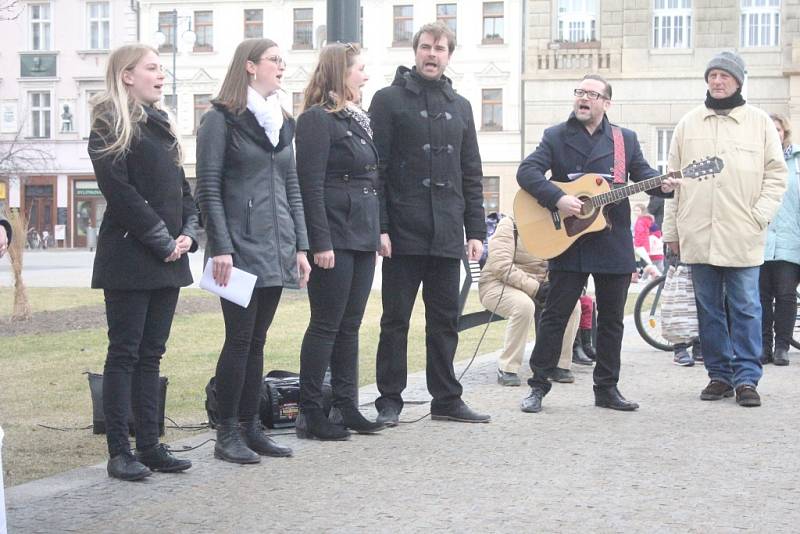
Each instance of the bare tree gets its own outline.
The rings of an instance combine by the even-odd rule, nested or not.
[[[10,175],[35,171],[39,171],[49,168],[54,161],[52,154],[48,151],[31,142],[24,137],[23,133],[25,125],[24,122],[15,133],[13,138],[9,140],[0,140],[0,174],[6,174]]]
[[[22,9],[21,4],[19,0],[0,0],[0,21],[7,20],[14,20],[18,18],[21,13]]]

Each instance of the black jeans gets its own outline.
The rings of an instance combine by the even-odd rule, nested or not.
[[[159,378],[160,360],[165,351],[179,294],[179,287],[145,291],[109,290],[104,291],[109,343],[104,369],[103,392],[103,406],[109,455],[114,456],[130,449],[128,420],[131,407],[133,407],[137,449],[145,449],[158,444],[159,426]]]
[[[570,315],[581,294],[590,273],[551,271],[549,275],[550,289],[537,332],[537,336],[529,364],[535,375],[528,380],[528,384],[547,393],[552,386],[546,377],[546,372],[555,368],[559,359],[563,335]],[[592,274],[594,280],[597,311],[597,327],[596,362],[594,370],[594,383],[597,388],[610,388],[617,386],[620,369],[620,356],[624,327],[624,309],[631,278],[630,274]]]
[[[310,322],[303,339],[300,358],[300,408],[322,408],[322,386],[326,370],[330,365],[334,406],[357,405],[359,331],[374,277],[376,254],[372,252],[341,250],[335,250],[335,268],[325,269],[313,266],[308,285],[308,290],[311,312]],[[309,254],[309,260],[313,263],[313,255]]]
[[[431,410],[447,409],[459,403],[463,388],[454,375],[453,361],[458,342],[458,304],[460,273],[460,260],[435,256],[395,255],[391,258],[384,258],[382,272],[382,287],[383,311],[379,344],[377,352],[376,371],[377,385],[381,396],[374,402],[378,411],[390,406],[400,411],[403,405],[402,392],[407,387],[407,346],[409,323],[419,286],[422,282],[426,325],[426,376],[428,389],[432,397]]]
[[[224,299],[220,299],[225,325],[225,341],[217,364],[215,377],[219,418],[224,419],[238,417],[244,420],[259,414],[260,396],[263,378],[263,353],[267,331],[274,317],[282,292],[282,287],[261,287],[254,290],[249,306],[245,308]]]
[[[797,310],[797,301],[796,292],[797,286],[800,281],[800,265],[785,261],[765,261],[760,269],[759,282],[760,298],[762,306],[762,330],[763,346],[766,353],[772,355],[773,327],[774,329],[775,348],[782,348],[788,350],[793,333]]]

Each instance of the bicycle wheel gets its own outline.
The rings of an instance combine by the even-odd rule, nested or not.
[[[641,337],[650,345],[657,349],[665,351],[673,351],[674,346],[661,336],[661,316],[660,299],[666,276],[662,276],[647,284],[637,298],[634,308],[634,320],[636,328]]]
[[[800,350],[800,291],[796,291],[797,301],[797,309],[793,332],[790,341],[791,346],[799,350]]]

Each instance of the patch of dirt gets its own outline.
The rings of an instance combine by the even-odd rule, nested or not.
[[[106,327],[105,307],[101,305],[85,306],[62,310],[38,312],[33,314],[29,321],[11,321],[9,317],[0,318],[0,328],[5,336],[11,336],[37,334],[50,334],[76,330]],[[177,306],[176,315],[220,312],[219,300],[212,298],[190,297],[188,298],[180,298]]]

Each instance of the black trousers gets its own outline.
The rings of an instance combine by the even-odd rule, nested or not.
[[[335,268],[325,269],[314,266],[309,279],[308,290],[311,312],[310,322],[303,339],[300,358],[300,408],[322,408],[322,386],[326,369],[330,366],[334,406],[357,405],[359,331],[374,277],[376,256],[375,252],[335,250]],[[313,255],[309,254],[309,261],[313,263]]]
[[[797,286],[800,281],[800,265],[785,261],[765,261],[760,270],[759,283],[760,297],[762,308],[762,336],[764,349],[768,354],[772,354],[773,330],[774,329],[775,348],[783,348],[788,350],[793,333],[797,310],[797,301],[796,292]]]
[[[551,271],[549,275],[550,289],[538,329],[535,343],[530,362],[534,375],[528,380],[528,384],[547,393],[551,386],[544,372],[555,368],[559,358],[563,335],[570,315],[581,294],[590,273]],[[597,356],[594,371],[594,383],[596,388],[609,388],[617,385],[620,371],[620,356],[624,327],[623,323],[625,303],[631,278],[630,274],[592,274],[594,280],[597,311],[597,339],[596,350]]]
[[[128,421],[131,405],[134,413],[137,449],[150,448],[158,443],[159,427],[159,377],[160,361],[165,351],[179,294],[179,287],[145,291],[109,290],[104,291],[109,343],[104,369],[103,394],[103,406],[109,455],[114,456],[130,449]]]
[[[216,368],[216,389],[219,415],[221,419],[237,417],[244,420],[259,414],[260,395],[263,378],[263,351],[268,329],[274,317],[282,292],[282,287],[261,287],[254,290],[249,306],[245,308],[224,299],[220,299],[225,325],[225,341]]]
[[[378,410],[391,406],[400,411],[403,405],[402,394],[407,385],[407,347],[409,323],[419,286],[422,282],[426,325],[426,372],[427,386],[432,398],[431,409],[447,409],[460,402],[462,387],[455,377],[453,362],[458,342],[458,302],[460,275],[460,260],[434,256],[397,255],[383,260],[382,287],[383,310],[376,365],[377,385],[381,396],[374,402]]]

